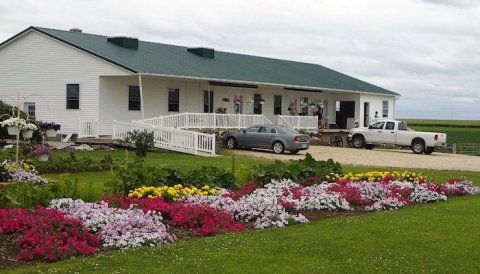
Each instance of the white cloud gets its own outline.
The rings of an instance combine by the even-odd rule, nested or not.
[[[104,34],[127,33],[144,40],[188,46],[200,45],[213,47],[217,50],[227,51],[308,62],[320,64],[402,94],[398,102],[397,112],[399,117],[438,118],[449,118],[453,116],[480,119],[480,112],[475,109],[479,102],[480,84],[480,8],[477,0],[397,0],[329,1],[301,0],[295,2],[284,0],[189,1],[185,0],[143,1],[94,1],[52,0],[48,1],[19,0],[0,3],[0,40],[4,40],[31,25],[65,29],[78,27],[89,33]]]

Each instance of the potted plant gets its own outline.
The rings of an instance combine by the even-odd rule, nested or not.
[[[234,104],[239,105],[243,103],[242,98],[241,96],[235,96],[234,100]]]
[[[265,100],[262,98],[260,98],[259,102],[262,106],[264,104]]]
[[[22,134],[22,136],[27,139],[32,138],[33,132],[39,128],[33,123],[27,123],[21,128]]]
[[[51,150],[49,147],[43,144],[41,144],[37,146],[36,147],[30,154],[31,156],[38,157],[39,160],[42,161],[47,161],[52,151]]]
[[[44,131],[45,131],[47,137],[55,137],[58,130],[60,130],[61,127],[62,126],[53,122],[41,122],[39,125],[41,130]]]
[[[11,135],[17,135],[19,134],[21,129],[26,125],[26,121],[24,119],[12,117],[1,122],[0,123],[1,126],[6,126],[8,130],[8,134]]]
[[[230,102],[230,99],[227,97],[225,97],[221,100],[226,103]]]

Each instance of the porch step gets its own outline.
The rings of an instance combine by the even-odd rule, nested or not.
[[[70,140],[73,135],[73,133],[68,133],[65,138],[61,140],[61,141],[65,143],[70,141]]]

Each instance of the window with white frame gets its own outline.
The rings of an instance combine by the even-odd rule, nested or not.
[[[28,115],[31,118],[35,118],[36,111],[35,104],[34,102],[25,102],[24,105],[24,110]]]
[[[168,111],[173,112],[179,112],[179,89],[171,88],[169,88],[168,97]]]
[[[128,110],[141,110],[141,102],[140,91],[139,86],[129,86],[128,108]]]
[[[382,116],[383,118],[387,118],[388,116],[388,108],[389,106],[388,101],[383,101],[382,108]]]
[[[66,89],[66,109],[79,109],[79,84],[67,84]]]

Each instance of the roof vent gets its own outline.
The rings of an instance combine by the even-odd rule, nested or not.
[[[138,38],[131,37],[125,36],[114,36],[110,37],[107,37],[107,41],[116,45],[124,48],[137,50],[138,48]]]
[[[71,28],[69,31],[71,32],[82,33],[82,29],[76,28]]]
[[[211,59],[214,59],[214,56],[215,52],[213,48],[195,47],[197,48],[187,48],[187,51],[198,56]]]

